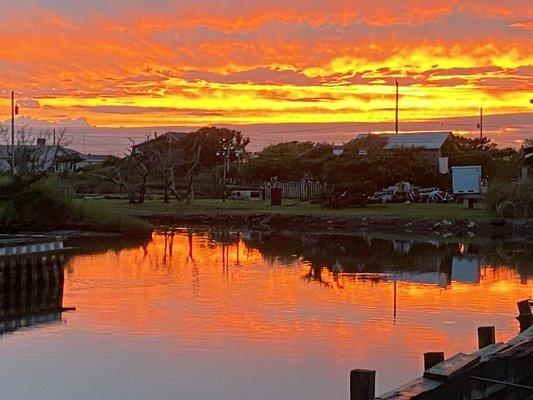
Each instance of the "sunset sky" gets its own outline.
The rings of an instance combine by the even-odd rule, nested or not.
[[[390,121],[394,115],[394,80],[398,79],[401,86],[401,116],[403,120],[421,120],[476,115],[482,105],[488,114],[531,113],[533,93],[533,2],[526,0],[374,0],[295,0],[289,1],[267,0],[120,0],[0,0],[2,11],[0,15],[0,119],[9,118],[9,90],[15,89],[22,117],[50,121],[83,118],[93,127],[140,127],[168,125],[363,122]]]

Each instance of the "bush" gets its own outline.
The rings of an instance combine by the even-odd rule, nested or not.
[[[331,207],[335,209],[343,207],[363,207],[368,204],[370,195],[375,191],[375,185],[369,181],[364,182],[340,183],[330,186],[319,196],[318,200],[320,204],[327,207]]]
[[[146,235],[150,234],[152,230],[149,224],[145,221],[129,216],[99,208],[89,204],[80,201],[75,203],[74,210],[77,216],[77,225],[78,229],[83,229],[93,231],[111,232],[132,235]]]
[[[524,218],[533,217],[533,183],[528,183],[497,182],[491,186],[487,196],[487,207],[490,212],[502,217],[515,218]]]
[[[62,229],[86,229],[98,231],[124,233],[135,235],[146,234],[150,233],[150,226],[143,221],[101,210],[90,209],[75,199],[72,190],[61,186],[55,177],[34,176],[0,181],[0,223],[3,230],[18,231],[22,230],[39,231]]]

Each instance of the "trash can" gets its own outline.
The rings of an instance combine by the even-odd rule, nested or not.
[[[271,206],[281,206],[282,204],[282,189],[278,187],[273,187],[271,190]]]

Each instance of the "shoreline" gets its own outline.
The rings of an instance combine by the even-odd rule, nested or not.
[[[322,233],[349,234],[369,235],[374,234],[388,234],[412,236],[423,236],[429,239],[441,240],[456,239],[486,239],[533,243],[533,219],[520,219],[520,220],[497,218],[481,220],[430,218],[392,217],[371,217],[288,214],[264,213],[244,214],[222,213],[167,213],[143,211],[132,213],[135,217],[145,220],[157,227],[167,227],[179,225],[210,228],[215,227],[239,229],[251,229],[260,231]]]

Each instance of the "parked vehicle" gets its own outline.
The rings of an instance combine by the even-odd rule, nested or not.
[[[240,190],[238,191],[232,191],[231,195],[231,199],[234,200],[258,201],[262,200],[261,199],[261,192],[257,190]]]

